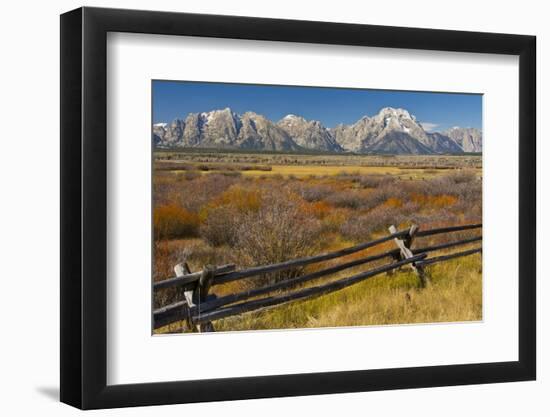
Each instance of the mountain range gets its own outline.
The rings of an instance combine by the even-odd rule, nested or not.
[[[169,123],[157,123],[153,125],[153,144],[159,148],[196,147],[201,148],[224,148],[249,150],[290,151],[349,152],[367,154],[456,154],[482,151],[482,132],[475,128],[454,127],[448,130],[440,132],[427,131],[406,109],[385,107],[372,117],[364,116],[352,125],[341,124],[333,128],[326,128],[321,122],[290,114],[275,123],[258,113],[246,112],[240,115],[228,108],[200,113],[190,113],[183,119],[176,119]]]

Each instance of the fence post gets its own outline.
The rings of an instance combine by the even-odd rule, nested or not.
[[[402,258],[400,253],[393,253],[392,252],[391,257],[394,262],[399,262]],[[396,269],[392,269],[386,272],[386,274],[389,276],[394,276],[397,270],[400,270],[404,267],[400,267]]]
[[[192,300],[194,304],[199,306],[199,312],[200,310],[200,303],[206,301],[208,294],[208,292],[212,284],[216,269],[213,265],[205,265],[203,268],[202,273],[193,292]],[[214,332],[215,330],[213,324],[210,322],[206,322],[198,325],[198,332]]]
[[[187,304],[182,307],[185,309],[186,321],[187,329],[193,332],[199,331],[197,327],[193,322],[190,310],[194,305],[193,300],[193,290],[184,291],[184,296]],[[192,273],[191,272],[189,266],[185,261],[174,266],[174,271],[176,274],[176,276],[180,276]]]
[[[411,246],[415,235],[418,230],[418,226],[412,225],[409,230],[408,234],[404,239],[398,238],[394,238],[394,242],[395,242],[400,251],[400,259],[406,259],[410,258],[414,255],[411,250]],[[429,283],[429,279],[426,274],[423,267],[415,265],[415,262],[410,264],[411,267],[419,277],[420,285],[422,288],[426,287]],[[397,233],[397,228],[392,224],[389,228],[391,234]]]

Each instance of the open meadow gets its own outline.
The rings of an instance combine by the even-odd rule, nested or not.
[[[174,265],[186,261],[191,271],[200,271],[207,265],[235,264],[238,270],[251,266],[266,265],[342,249],[388,235],[388,227],[393,224],[400,230],[417,224],[421,230],[482,222],[482,175],[480,155],[449,155],[397,156],[343,154],[305,154],[254,152],[236,152],[192,149],[179,151],[156,150],[153,163],[154,282],[174,277]],[[426,267],[431,283],[427,288],[420,288],[418,278],[408,265],[393,273],[383,274],[341,290],[309,300],[294,302],[263,311],[243,314],[214,321],[216,331],[326,327],[482,320],[482,278],[481,255],[477,253]],[[218,297],[280,282],[314,272],[322,268],[395,248],[394,242],[388,241],[381,245],[334,260],[217,285],[209,291]],[[476,236],[476,231],[462,231],[457,233],[423,237],[414,241],[413,248]],[[154,309],[183,299],[181,289],[171,288],[154,292]],[[352,268],[315,281],[315,285],[340,279],[384,263],[380,262]],[[181,332],[186,325],[181,321],[156,329],[157,333]],[[273,294],[283,294],[285,290],[276,290]],[[466,250],[477,245],[463,246]],[[309,284],[299,284],[306,289]]]

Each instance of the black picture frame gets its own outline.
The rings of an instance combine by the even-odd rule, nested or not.
[[[533,380],[536,376],[536,144],[536,46],[536,38],[532,36],[395,27],[163,12],[92,8],[84,7],[61,15],[61,364],[61,401],[79,408],[87,409],[291,396]],[[107,271],[107,149],[106,132],[107,122],[106,99],[107,94],[106,49],[107,32],[120,32],[311,43],[514,55],[519,56],[519,283],[519,361],[505,362],[300,374],[121,385],[107,386]]]

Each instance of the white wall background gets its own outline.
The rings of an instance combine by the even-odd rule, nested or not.
[[[2,63],[0,67],[0,120],[4,129],[0,159],[0,186],[2,201],[0,208],[0,271],[1,280],[0,313],[2,336],[0,347],[0,409],[4,415],[75,415],[77,411],[58,402],[59,274],[59,14],[82,5],[78,1],[62,0],[53,3],[22,0],[3,3],[0,19]],[[490,2],[464,0],[457,2],[394,0],[388,3],[345,0],[334,2],[283,0],[264,2],[249,0],[190,2],[159,0],[153,3],[141,0],[109,1],[87,1],[88,6],[116,7],[332,21],[464,30],[533,34],[538,36],[538,88],[539,236],[550,233],[550,221],[539,214],[550,209],[550,192],[542,188],[550,176],[550,165],[542,166],[542,161],[550,157],[550,147],[542,140],[550,131],[543,119],[550,95],[550,84],[542,73],[549,73],[550,48],[550,31],[543,3],[534,0]],[[103,415],[154,416],[200,413],[204,416],[293,415],[304,413],[327,416],[344,412],[351,415],[466,416],[487,414],[504,416],[521,414],[533,416],[549,415],[550,407],[546,394],[550,391],[550,364],[548,357],[550,338],[550,303],[543,302],[550,294],[550,285],[545,278],[545,270],[539,267],[538,305],[539,359],[537,382],[336,395],[101,411],[93,414]],[[550,248],[548,241],[539,240],[539,260]],[[18,307],[23,304],[26,308],[18,313]]]

